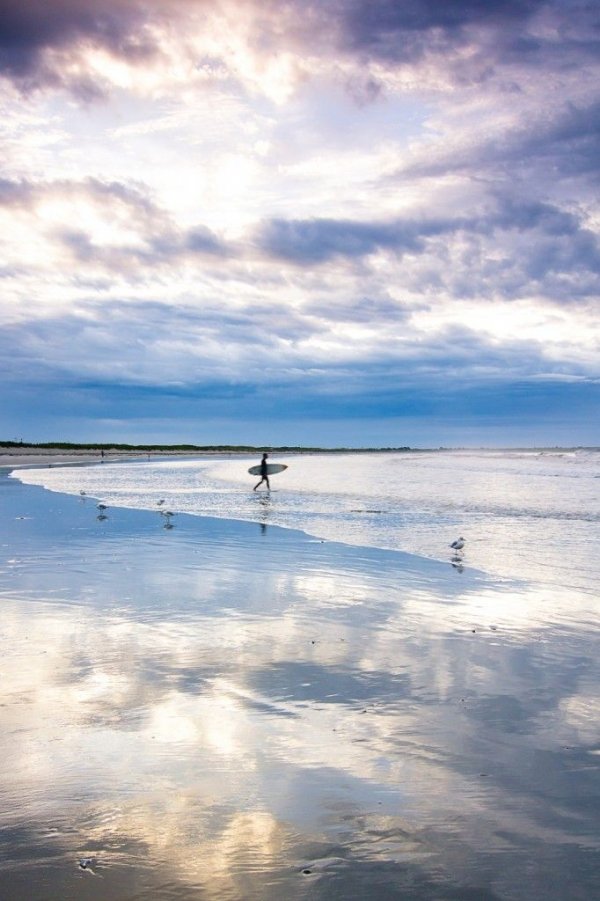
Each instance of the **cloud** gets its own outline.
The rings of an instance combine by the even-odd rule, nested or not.
[[[370,223],[323,219],[300,221],[273,220],[261,226],[256,237],[258,247],[271,258],[284,260],[299,266],[323,266],[336,258],[353,262],[380,252],[425,259],[430,270],[433,265],[437,286],[444,287],[450,296],[486,296],[492,290],[508,299],[540,292],[555,299],[568,300],[592,296],[600,287],[600,243],[596,234],[585,226],[581,216],[545,202],[516,198],[496,192],[488,197],[488,206],[446,218],[407,219]],[[404,285],[416,291],[426,285],[422,269],[404,266],[402,277]]]
[[[22,261],[21,257],[29,252],[33,235],[38,240],[37,257],[28,263],[30,271],[46,267],[56,271],[57,264],[73,263],[86,269],[88,282],[94,272],[96,280],[102,274],[134,275],[144,265],[143,278],[147,277],[148,268],[158,269],[162,266],[184,261],[226,256],[231,252],[224,242],[208,228],[200,224],[182,228],[175,223],[170,214],[151,199],[149,191],[139,184],[127,184],[87,177],[79,181],[0,181],[0,217],[4,208],[14,229],[15,213],[23,222],[23,238],[13,242],[12,248],[6,250],[6,256],[15,255],[15,268]]]
[[[86,46],[103,48],[112,54],[126,59],[147,61],[157,49],[146,28],[148,20],[142,3],[131,0],[107,0],[100,6],[92,0],[22,0],[18,4],[7,0],[0,0],[0,70],[24,90],[44,86],[57,87],[68,84],[77,91],[91,97],[101,93],[85,71],[71,75],[67,74],[72,57],[59,55],[74,48]]]
[[[188,79],[193,72],[199,83],[232,78],[277,97],[276,78],[282,95],[324,67],[351,66],[345,75],[348,91],[362,104],[378,99],[389,73],[406,67],[424,65],[423,76],[429,82],[435,67],[434,81],[440,77],[458,83],[478,82],[491,78],[496,66],[538,66],[560,62],[562,66],[597,56],[598,48],[593,39],[595,15],[592,5],[581,2],[555,3],[550,0],[496,0],[482,4],[479,0],[411,0],[401,3],[396,0],[287,0],[248,0],[242,4],[231,0],[209,3],[204,0],[108,0],[100,6],[93,0],[20,0],[0,0],[0,71],[22,90],[66,88],[88,100],[103,96],[113,82],[108,65],[98,65],[90,51],[100,52],[132,69],[168,62],[164,75],[173,79],[175,69],[186,60],[178,78]],[[378,70],[365,73],[365,64]]]
[[[426,236],[440,233],[449,227],[447,223],[437,222],[424,222],[419,224],[408,221],[399,221],[387,223],[370,223],[323,219],[304,220],[306,221],[272,220],[262,227],[257,236],[259,246],[269,255],[301,264],[321,264],[335,257],[359,258],[383,249],[388,249],[400,254],[407,251],[416,252],[422,250]]]
[[[7,157],[0,189],[2,324],[9,330],[1,351],[5,376],[14,384],[31,372],[38,384],[101,385],[115,397],[119,386],[205,394],[254,393],[273,411],[296,394],[334,411],[336,398],[350,416],[352,397],[381,411],[394,410],[394,397],[440,395],[451,381],[460,391],[540,377],[589,380],[597,375],[600,260],[596,195],[600,106],[594,92],[597,69],[593,5],[575,2],[447,2],[379,0],[263,1],[127,0],[54,0],[7,5],[0,0],[0,71],[7,99],[0,128]],[[69,92],[90,100],[102,96],[105,103],[76,104]]]
[[[598,59],[599,47],[593,36],[598,24],[598,16],[592,5],[581,1],[555,3],[550,0],[496,0],[484,3],[477,0],[438,2],[434,0],[411,0],[401,3],[390,0],[334,0],[325,4],[324,14],[332,28],[335,44],[340,51],[369,65],[375,64],[389,71],[419,68],[426,83],[465,85],[483,83],[519,67],[525,70],[577,66],[587,59]]]
[[[7,207],[18,207],[29,206],[31,202],[33,194],[31,186],[23,182],[2,178],[0,181],[0,206]]]
[[[544,342],[531,338],[504,340],[458,323],[447,322],[432,330],[397,304],[395,317],[392,304],[360,306],[365,317],[317,305],[296,312],[283,305],[224,305],[216,298],[176,306],[162,302],[82,301],[72,313],[4,326],[0,348],[0,365],[5,383],[103,380],[108,384],[179,387],[182,391],[218,385],[255,385],[269,386],[300,385],[309,395],[343,399],[393,396],[404,390],[444,392],[454,379],[457,388],[533,377],[541,371],[559,378],[590,378],[590,369],[583,353],[555,360]]]
[[[451,141],[447,147],[442,141],[432,152],[418,155],[417,160],[408,160],[395,174],[400,179],[447,176],[451,173],[465,173],[471,177],[476,173],[482,175],[493,173],[507,181],[533,174],[537,180],[574,176],[582,178],[590,174],[597,176],[600,168],[600,104],[596,101],[575,104],[558,97],[550,109],[538,107],[532,112],[526,108],[512,120],[503,129],[501,135],[494,133],[490,136],[480,129],[474,136],[467,130],[468,140]]]
[[[428,45],[439,50],[446,49],[449,42],[456,44],[466,42],[465,31],[470,28],[487,27],[499,31],[526,25],[533,12],[546,4],[532,0],[500,0],[483,4],[475,0],[449,0],[443,3],[427,0],[414,0],[404,3],[398,3],[391,0],[342,0],[332,5],[342,18],[341,32],[351,50],[359,50],[374,57],[395,60],[413,60],[424,53]]]

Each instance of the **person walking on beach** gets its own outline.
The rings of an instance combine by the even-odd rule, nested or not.
[[[268,475],[267,465],[268,453],[263,453],[260,465],[260,473],[261,477],[258,483],[254,486],[253,490],[256,491],[258,487],[263,483],[261,482],[266,482],[267,488],[270,492],[270,485]]]

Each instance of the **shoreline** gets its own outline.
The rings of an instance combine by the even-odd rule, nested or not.
[[[103,458],[100,449],[93,451],[65,451],[58,448],[45,450],[41,452],[35,448],[27,447],[22,450],[9,449],[0,446],[0,467],[12,469],[43,465],[91,463],[113,463],[127,461],[169,458],[177,458],[186,459],[201,456],[217,456],[222,453],[206,451],[201,454],[196,452],[164,451],[159,450],[144,452],[116,451],[106,451]]]
[[[273,523],[266,525],[259,518],[253,519],[175,511],[177,527],[181,532],[183,524],[187,524],[186,532],[193,532],[196,523],[202,523],[205,529],[237,529],[239,534],[250,534],[255,532],[287,535],[298,545],[326,546],[329,551],[337,551],[349,559],[354,555],[363,563],[373,557],[376,570],[379,557],[389,560],[394,568],[394,562],[402,569],[424,575],[435,573],[438,577],[445,577],[450,566],[447,560],[416,554],[405,550],[366,544],[357,544],[320,537],[297,527]],[[74,493],[51,489],[41,485],[33,485],[18,479],[19,466],[0,466],[0,480],[3,476],[9,481],[15,481],[23,492],[42,492],[41,496],[64,498],[64,503],[76,505],[103,500],[99,496],[88,494],[83,498]],[[161,511],[148,507],[138,507],[119,504],[112,504],[110,511],[120,511],[125,522],[130,518],[147,518],[147,523],[155,522]],[[500,588],[506,587],[506,581],[469,565],[460,571],[462,581],[478,580]],[[80,461],[86,465],[100,465],[98,460]],[[9,479],[12,472],[18,473],[16,480]],[[78,465],[72,461],[67,461],[65,465]]]
[[[418,569],[422,562],[425,566],[431,563],[444,569],[450,566],[458,567],[462,577],[468,571],[471,575],[499,583],[519,584],[519,579],[502,579],[477,567],[463,565],[461,561],[452,563],[442,557],[427,556],[402,549],[373,544],[356,543],[324,537],[293,525],[277,523],[269,523],[268,528],[295,534],[307,541],[345,548],[350,552],[354,551],[359,555],[363,552],[381,553],[385,555],[397,555],[406,562],[413,561],[413,568]],[[136,462],[143,463],[152,458],[135,456],[112,460],[95,458],[78,460],[70,458],[63,461],[47,458],[19,466],[12,464],[2,464],[0,457],[0,475],[3,471],[7,476],[24,468],[45,468],[60,464],[68,467],[85,466],[98,466],[102,463]],[[210,521],[257,526],[265,529],[264,521],[259,515],[251,519],[241,517],[216,515],[204,512],[196,513],[180,510],[176,512],[177,517],[188,517]],[[155,458],[171,457],[175,456],[182,459],[201,460],[213,456],[252,457],[245,452],[237,454],[225,454],[216,451],[214,454],[156,454]],[[153,507],[140,507],[114,504],[113,509],[143,513],[153,516],[157,513]],[[79,500],[78,494],[37,486],[48,493]],[[86,495],[87,499],[102,501],[101,496]],[[19,480],[20,484],[25,488],[35,487]]]
[[[147,510],[156,510],[155,502],[162,496],[171,510],[202,516],[255,522],[303,531],[317,540],[338,541],[352,548],[373,547],[455,566],[461,572],[468,569],[514,584],[552,584],[558,592],[565,569],[544,567],[544,546],[534,539],[536,523],[514,519],[510,528],[520,531],[523,548],[528,541],[531,553],[521,553],[512,538],[509,542],[505,522],[510,523],[510,511],[496,522],[491,512],[486,522],[472,523],[462,507],[463,497],[460,477],[456,475],[455,462],[467,472],[465,478],[470,478],[470,460],[434,456],[416,461],[415,473],[422,464],[433,473],[446,466],[445,487],[453,504],[439,507],[439,517],[426,522],[428,497],[424,496],[425,513],[410,507],[410,475],[406,509],[400,493],[392,502],[384,499],[385,478],[369,475],[369,485],[374,485],[373,499],[358,497],[344,503],[345,484],[339,480],[347,465],[359,469],[363,462],[347,456],[321,458],[316,471],[325,487],[333,486],[332,508],[345,514],[337,524],[327,508],[321,517],[317,501],[303,511],[303,494],[294,495],[311,482],[312,456],[290,455],[296,459],[286,475],[291,481],[275,485],[272,504],[245,490],[250,484],[245,474],[246,460],[256,460],[250,453],[216,453],[144,456],[105,461],[110,465],[122,464],[124,468],[106,469],[99,459],[82,459],[72,456],[60,464],[56,458],[45,458],[37,464],[21,459],[22,465],[7,464],[3,471],[13,471],[16,478],[23,469],[32,468],[31,475],[21,477],[59,491],[64,487],[77,498],[83,489],[104,503],[139,509],[145,501]],[[216,463],[216,482],[192,499],[194,476],[185,476],[188,470],[212,471],[212,463]],[[577,582],[568,577],[565,587],[594,593],[593,568],[587,567]],[[463,559],[455,559],[448,546],[461,533],[471,542]],[[161,471],[182,468],[182,479],[171,495]],[[392,477],[411,458],[392,453]],[[146,498],[142,489],[131,488],[138,478],[133,471],[148,467],[147,474],[139,473],[140,485],[152,489]],[[386,475],[381,458],[371,457],[369,464]],[[528,467],[537,476],[538,460]],[[495,456],[484,465],[495,468]],[[340,502],[334,494],[341,487]],[[370,516],[378,512],[389,516]]]
[[[0,444],[0,467],[17,467],[29,465],[48,465],[73,463],[110,462],[144,459],[210,457],[214,456],[243,457],[252,456],[265,450],[278,456],[326,454],[331,455],[347,455],[405,453],[410,455],[461,454],[477,453],[492,454],[498,452],[544,454],[561,454],[582,451],[600,451],[599,446],[551,447],[531,447],[413,448],[409,447],[387,448],[307,448],[298,447],[238,448],[233,446],[185,448],[157,446],[123,448],[106,445],[69,447],[10,444]]]

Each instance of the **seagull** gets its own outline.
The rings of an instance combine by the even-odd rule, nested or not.
[[[108,508],[107,507],[107,506],[102,503],[99,503],[96,505],[99,510],[103,511]]]
[[[82,497],[86,496],[86,492],[84,490],[80,490],[79,493]]]
[[[165,503],[165,499],[160,499],[156,502],[158,506],[159,506]]]
[[[463,549],[465,545],[465,539],[461,536],[456,540],[449,545],[453,550],[459,551]]]
[[[95,875],[94,868],[96,865],[96,859],[93,857],[85,857],[78,860],[79,866],[82,870],[88,870]]]

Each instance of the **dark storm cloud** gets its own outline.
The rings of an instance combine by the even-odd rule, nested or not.
[[[557,2],[552,0],[412,0],[332,0],[320,6],[322,16],[328,19],[339,49],[351,55],[389,65],[417,63],[425,57],[444,60],[446,76],[459,81],[481,81],[489,77],[497,65],[518,64],[530,67],[580,64],[583,58],[597,58],[600,51],[597,31],[599,19],[597,6],[584,0]],[[535,28],[536,17],[543,20],[543,28]],[[471,52],[461,55],[456,53],[467,46]]]
[[[61,84],[60,69],[48,66],[43,56],[46,49],[61,50],[82,42],[101,47],[118,56],[135,59],[148,58],[154,48],[143,28],[147,15],[144,4],[131,0],[106,0],[101,4],[93,0],[0,0],[0,71],[25,88],[34,87],[46,82],[52,85]],[[89,90],[94,90],[90,83]]]
[[[475,26],[513,27],[517,24],[524,25],[535,10],[545,5],[541,0],[493,0],[483,3],[479,0],[394,0],[339,0],[332,5],[342,20],[344,34],[351,47],[380,58],[412,60],[425,50],[425,36],[436,30],[438,42],[440,33],[447,40],[451,37],[456,42],[466,27]]]
[[[570,103],[563,109],[552,109],[553,119],[546,125],[535,122],[515,136],[504,155],[504,159],[519,158],[526,163],[533,159],[550,162],[555,176],[587,175],[591,173],[600,174],[600,101],[585,105]]]
[[[450,173],[483,174],[493,173],[497,177],[526,177],[532,173],[537,181],[548,178],[599,176],[600,170],[600,102],[563,104],[557,99],[541,106],[536,113],[517,126],[507,129],[500,138],[487,139],[484,135],[473,145],[448,151],[438,150],[432,157],[425,157],[402,167],[394,180],[409,180],[416,177],[433,177]]]
[[[510,299],[542,290],[549,299],[568,301],[592,295],[600,289],[600,243],[597,235],[587,227],[581,217],[551,204],[506,196],[497,192],[489,198],[489,208],[470,215],[444,219],[397,220],[389,223],[360,223],[343,220],[320,219],[301,221],[272,220],[262,226],[255,238],[259,247],[268,257],[284,260],[300,267],[320,266],[336,259],[356,261],[380,251],[425,258],[431,267],[427,276],[420,270],[405,269],[403,283],[417,291],[429,288],[445,288],[450,296],[469,297],[499,294]],[[453,239],[461,237],[461,257],[447,265]]]
[[[340,56],[378,62],[390,67],[437,57],[446,74],[460,82],[487,78],[496,65],[504,63],[539,66],[547,59],[554,66],[564,66],[598,54],[597,9],[593,3],[544,0],[330,0],[309,3],[304,0],[248,0],[238,5],[252,24],[246,29],[249,46],[264,58],[291,49],[323,58]],[[225,10],[232,20],[237,4],[231,0],[210,3],[205,0],[106,0],[102,5],[93,0],[0,0],[0,71],[23,89],[65,86],[91,100],[104,90],[96,75],[82,69],[76,76],[58,59],[48,56],[54,51],[69,53],[72,48],[96,46],[125,61],[147,63],[162,52],[155,25],[167,24],[171,35],[179,32],[183,40],[199,10],[210,16]],[[361,89],[350,77],[349,88],[363,104],[379,96],[380,83],[368,77]],[[536,16],[546,16],[545,28],[535,30],[531,25]],[[469,54],[456,53],[468,45]]]
[[[453,228],[450,223],[441,220],[417,223],[408,220],[388,223],[367,223],[344,220],[325,219],[295,220],[274,219],[262,226],[257,235],[258,246],[269,256],[300,264],[321,264],[335,257],[357,258],[367,256],[381,249],[388,249],[400,254],[407,251],[416,252],[423,250],[425,238]]]
[[[546,202],[498,196],[497,209],[480,223],[479,231],[493,241],[495,251],[480,269],[480,275],[489,282],[490,289],[494,285],[509,299],[527,291],[542,292],[547,298],[564,302],[596,296],[600,288],[600,237],[588,228],[583,217]],[[478,283],[478,273],[474,267],[473,288],[482,291],[483,285]],[[515,233],[520,237],[515,244]]]

